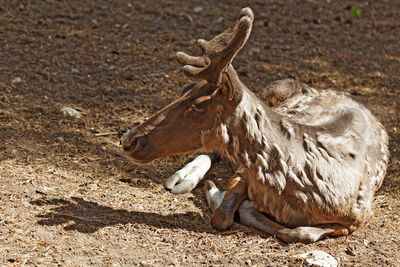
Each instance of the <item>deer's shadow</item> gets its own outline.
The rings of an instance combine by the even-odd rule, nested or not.
[[[37,223],[41,225],[55,226],[56,225],[65,225],[63,230],[72,231],[77,231],[83,233],[92,233],[104,227],[121,224],[144,224],[158,228],[171,229],[179,228],[194,232],[199,232],[218,233],[209,224],[208,218],[200,216],[200,214],[192,212],[180,213],[176,213],[169,215],[163,215],[149,212],[131,211],[123,209],[116,209],[109,207],[100,205],[94,202],[88,201],[81,198],[74,197],[69,200],[55,198],[51,199],[47,198],[43,198],[31,201],[31,204],[41,206],[52,206],[48,213],[36,215],[39,219]]]

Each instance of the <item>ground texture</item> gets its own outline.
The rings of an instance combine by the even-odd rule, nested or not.
[[[319,248],[331,254],[344,266],[400,266],[400,261],[400,87],[400,1],[286,1],[282,0],[258,1],[134,1],[82,0],[60,1],[54,0],[32,1],[10,0],[0,5],[0,265],[144,265],[243,265],[278,266],[303,264],[294,256]],[[174,60],[175,51],[184,51],[194,54],[199,52],[195,45],[196,38],[210,38],[230,25],[240,8],[251,5],[255,13],[254,29],[248,43],[233,63],[245,84],[255,92],[278,78],[296,77],[314,87],[347,91],[360,98],[384,124],[390,136],[391,160],[386,178],[374,201],[374,216],[350,236],[327,239],[310,245],[298,244],[285,244],[264,233],[236,224],[227,232],[216,231],[209,224],[210,213],[206,206],[203,183],[190,194],[174,195],[164,189],[162,182],[191,159],[194,155],[165,158],[144,166],[136,166],[122,155],[118,142],[120,134],[178,97],[182,88],[192,82],[180,73],[180,67]],[[223,188],[232,171],[228,165],[218,164],[206,175]],[[64,116],[60,110],[63,106],[74,108],[83,115],[80,119]]]

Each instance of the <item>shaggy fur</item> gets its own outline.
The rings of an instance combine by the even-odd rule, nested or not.
[[[256,208],[275,217],[280,222],[288,226],[313,225],[332,223],[338,223],[348,226],[357,226],[371,214],[371,204],[374,193],[381,184],[385,175],[388,158],[388,137],[382,126],[365,107],[354,101],[347,94],[325,90],[317,90],[301,84],[302,90],[273,108],[268,107],[246,88],[232,116],[215,119],[218,126],[213,130],[203,131],[202,142],[206,151],[213,150],[237,165],[242,173],[249,181],[249,199],[253,201]],[[293,80],[285,80],[275,85],[294,85]],[[297,87],[289,87],[285,90],[295,90]],[[270,86],[269,90],[276,89]]]

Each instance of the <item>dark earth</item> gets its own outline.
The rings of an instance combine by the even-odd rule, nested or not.
[[[0,7],[0,265],[127,266],[132,265],[155,266],[174,265],[239,266],[299,266],[304,263],[296,255],[317,249],[325,251],[335,257],[341,266],[400,266],[400,11],[400,1],[284,0],[266,1],[176,1],[43,0],[39,1],[5,0]],[[232,24],[241,7],[250,6],[256,15],[252,36],[233,62],[243,81],[253,91],[260,90],[273,81],[290,77],[296,78],[316,88],[327,88],[349,92],[359,98],[384,125],[390,136],[391,159],[387,176],[373,203],[374,215],[359,229],[349,236],[326,239],[313,244],[285,244],[262,232],[235,223],[229,231],[219,232],[211,227],[209,221],[211,214],[206,205],[203,182],[190,194],[175,195],[165,190],[162,182],[195,156],[195,154],[160,159],[143,166],[137,166],[124,157],[119,144],[121,134],[178,97],[182,89],[192,81],[182,75],[174,57],[177,50],[199,55],[195,40],[199,38],[209,39]],[[205,176],[224,188],[232,171],[228,163],[219,163]],[[80,112],[81,119],[65,115],[59,110],[64,107],[70,107]]]

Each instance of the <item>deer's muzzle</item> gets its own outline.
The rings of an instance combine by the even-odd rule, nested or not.
[[[135,130],[136,129],[132,129],[128,131],[122,136],[121,140],[121,144],[124,151],[131,156],[135,153],[140,151],[143,150],[146,144],[146,136],[140,135],[139,136]]]

